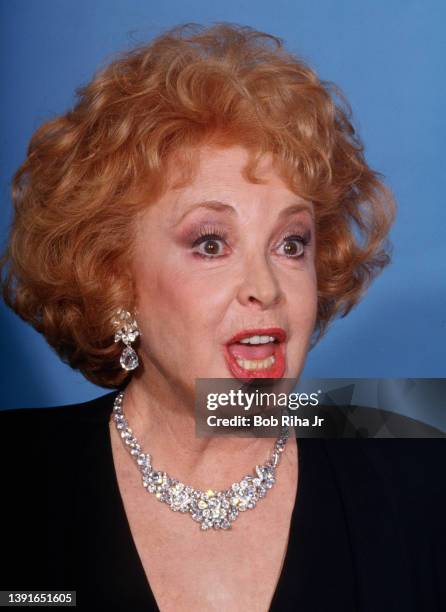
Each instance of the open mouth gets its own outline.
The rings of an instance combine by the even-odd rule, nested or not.
[[[286,332],[280,328],[246,330],[233,337],[225,346],[225,356],[229,369],[235,378],[283,378],[286,364],[285,351]]]

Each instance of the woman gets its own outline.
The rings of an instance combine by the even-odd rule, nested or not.
[[[18,314],[41,332],[62,358],[96,384],[114,391],[84,405],[4,412],[1,420],[11,446],[4,445],[8,497],[4,522],[11,537],[9,568],[1,588],[77,590],[77,606],[101,609],[163,610],[436,610],[446,601],[437,574],[441,562],[440,518],[445,506],[444,487],[435,484],[435,470],[445,447],[440,441],[417,441],[417,459],[406,442],[298,440],[286,434],[276,442],[268,438],[195,438],[194,412],[196,378],[298,378],[308,352],[336,316],[347,314],[389,260],[385,240],[395,212],[392,197],[364,159],[362,146],[350,122],[346,104],[299,59],[285,52],[278,39],[251,29],[223,24],[206,29],[186,26],[174,30],[114,61],[81,90],[75,108],[38,129],[14,181],[15,216],[4,260],[4,299]],[[430,514],[424,535],[415,533],[423,511]],[[253,479],[242,477],[258,465]]]

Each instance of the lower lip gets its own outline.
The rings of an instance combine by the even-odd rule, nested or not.
[[[254,369],[246,369],[241,367],[234,356],[229,351],[227,345],[225,348],[225,358],[229,369],[233,377],[241,379],[266,378],[283,378],[286,366],[285,349],[285,342],[280,342],[274,345],[274,353],[275,363],[269,368],[263,368],[258,370]]]

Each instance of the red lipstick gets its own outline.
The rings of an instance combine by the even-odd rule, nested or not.
[[[267,378],[283,378],[286,366],[286,332],[281,328],[259,328],[243,330],[235,335],[226,343],[224,352],[226,361],[228,368],[233,376],[240,379]],[[270,336],[274,338],[274,342],[263,343],[259,344],[251,344],[241,343],[241,340],[254,336]],[[244,364],[249,364],[249,367],[244,367]],[[268,361],[273,362],[268,366]],[[259,367],[254,367],[256,362]],[[268,360],[265,366],[265,360]],[[263,367],[258,363],[262,363]]]

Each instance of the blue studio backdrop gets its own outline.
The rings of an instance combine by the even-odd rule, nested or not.
[[[346,318],[336,322],[326,336],[308,356],[304,377],[355,378],[445,377],[446,301],[446,229],[445,116],[446,82],[444,69],[446,4],[440,0],[383,0],[358,2],[354,0],[271,0],[210,2],[203,0],[153,2],[146,0],[1,0],[1,71],[2,75],[1,118],[1,206],[0,235],[3,247],[11,217],[10,181],[14,172],[24,158],[28,142],[34,130],[46,120],[72,106],[74,89],[88,81],[97,69],[119,51],[151,38],[173,25],[188,22],[207,24],[224,21],[247,25],[282,37],[290,50],[302,55],[322,78],[336,82],[352,104],[354,122],[363,138],[369,163],[382,174],[396,196],[399,215],[390,235],[394,246],[393,262],[371,287],[364,300]],[[63,364],[42,338],[1,303],[1,408],[65,404],[91,399],[106,392]]]

